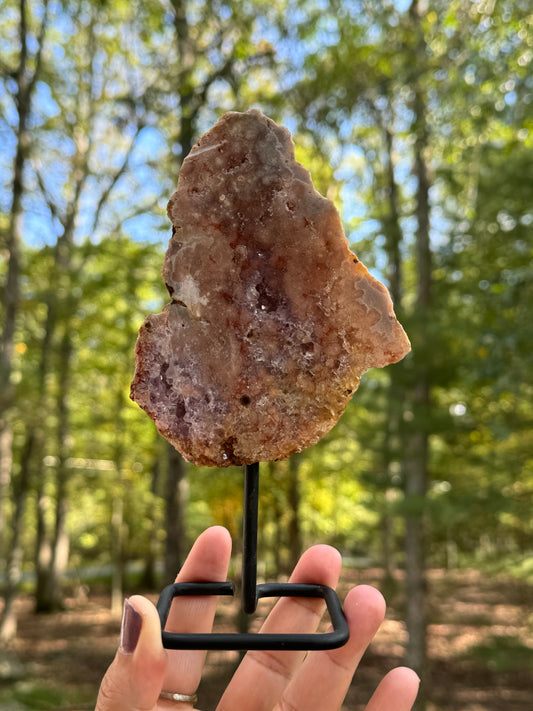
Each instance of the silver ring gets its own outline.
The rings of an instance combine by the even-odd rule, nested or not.
[[[190,695],[172,692],[165,691],[161,691],[159,698],[168,700],[180,703],[189,703],[194,706],[198,699],[197,694]]]

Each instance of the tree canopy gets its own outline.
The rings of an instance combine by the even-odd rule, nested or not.
[[[260,541],[267,570],[287,568],[303,544],[330,541],[348,555],[382,564],[390,573],[407,563],[417,543],[420,566],[478,565],[531,578],[533,465],[533,327],[531,318],[533,235],[533,17],[528,0],[393,2],[295,0],[135,1],[6,0],[1,6],[0,81],[0,287],[2,292],[0,371],[0,530],[6,600],[16,590],[23,570],[36,572],[42,606],[60,604],[62,570],[110,563],[118,539],[120,562],[162,560],[165,537],[165,481],[170,464],[165,447],[150,420],[128,398],[136,333],[145,316],[160,309],[166,297],[159,271],[170,228],[164,212],[182,161],[197,138],[225,111],[257,107],[292,130],[299,162],[311,170],[316,188],[336,202],[355,253],[390,289],[414,350],[402,364],[367,374],[341,420],[325,439],[293,460],[263,466]],[[188,539],[213,522],[227,525],[236,539],[240,534],[242,472],[187,468],[182,484]],[[403,546],[411,524],[424,535]]]

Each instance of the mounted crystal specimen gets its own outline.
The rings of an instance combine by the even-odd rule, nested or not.
[[[399,360],[410,350],[409,340],[395,317],[387,289],[373,278],[349,249],[335,206],[315,190],[309,173],[295,161],[291,134],[254,109],[245,113],[228,113],[200,139],[182,165],[177,188],[167,207],[173,230],[162,272],[172,300],[159,315],[150,315],[141,327],[136,348],[136,368],[130,396],[151,416],[161,432],[186,459],[196,464],[222,467],[284,458],[317,442],[335,425],[368,367],[381,367]]]

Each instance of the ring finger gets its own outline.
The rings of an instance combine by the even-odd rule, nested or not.
[[[361,585],[350,591],[345,601],[344,610],[350,629],[350,637],[346,645],[338,649],[310,653],[297,674],[288,686],[283,696],[285,704],[280,704],[279,708],[285,707],[301,711],[339,711],[356,668],[368,645],[382,622],[385,612],[385,603],[380,592],[369,586]]]

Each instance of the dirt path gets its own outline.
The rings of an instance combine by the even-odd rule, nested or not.
[[[447,573],[433,570],[430,576],[430,621],[428,643],[431,658],[430,711],[525,711],[533,706],[533,588],[517,582],[486,578],[474,571]],[[19,601],[19,632],[14,649],[25,666],[25,678],[0,687],[0,709],[4,711],[32,709],[53,709],[57,711],[85,711],[92,708],[99,682],[114,654],[117,643],[120,620],[109,612],[107,596],[90,591],[87,598],[68,599],[65,612],[47,616],[33,614],[30,599]],[[345,703],[345,711],[360,711],[383,673],[401,663],[406,634],[401,593],[388,592],[388,616],[364,659]],[[238,661],[238,652],[213,652],[208,657],[206,673],[199,691],[199,708],[212,711]],[[369,583],[380,587],[379,571],[367,571],[363,573],[349,572],[342,584],[342,590],[355,583]],[[230,629],[237,603],[226,599],[220,606],[218,625]]]

